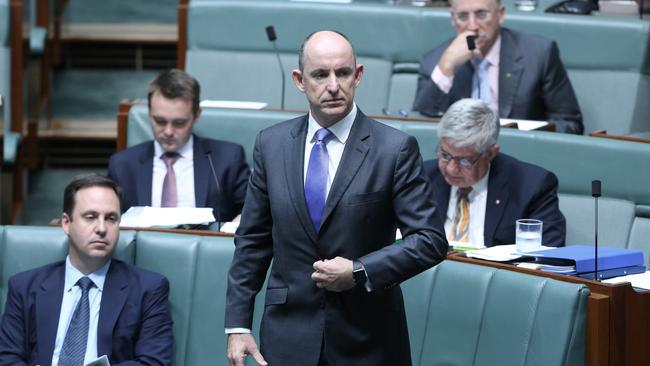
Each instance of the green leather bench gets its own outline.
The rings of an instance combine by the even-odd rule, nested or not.
[[[414,366],[469,365],[475,359],[475,365],[585,365],[586,304],[589,291],[585,286],[493,268],[450,261],[446,262],[413,278],[402,285],[407,313]],[[227,274],[234,250],[233,237],[224,237],[140,231],[122,231],[116,257],[163,274],[170,280],[170,299],[174,324],[175,346],[174,365],[227,365],[225,356],[226,342],[223,326]],[[8,278],[13,274],[64,258],[67,251],[67,240],[61,228],[7,226],[0,228],[0,289],[2,296],[0,310],[4,309]],[[259,295],[256,304],[255,325],[259,324],[264,298]]]
[[[355,2],[348,4],[304,3],[285,1],[236,1],[192,0],[187,7],[187,37],[180,42],[180,51],[186,58],[179,64],[201,81],[204,99],[247,100],[268,102],[270,108],[280,108],[281,75],[273,49],[265,34],[264,27],[274,25],[278,37],[277,45],[286,73],[286,109],[306,109],[304,96],[297,91],[291,79],[291,70],[297,67],[297,50],[304,37],[314,31],[327,28],[339,30],[349,36],[357,51],[359,62],[365,64],[365,75],[357,94],[358,104],[369,114],[381,114],[384,110],[396,115],[400,109],[410,111],[414,99],[419,61],[423,54],[454,34],[447,8],[424,8]],[[650,59],[650,23],[644,20],[601,15],[579,16],[543,13],[541,8],[534,13],[519,12],[509,5],[504,26],[542,35],[557,41],[583,113],[586,133],[603,129],[614,135],[650,130]]]

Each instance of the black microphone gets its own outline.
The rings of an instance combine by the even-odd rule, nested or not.
[[[595,200],[595,239],[594,244],[595,242],[594,275],[594,280],[599,281],[598,272],[598,199],[601,195],[601,180],[592,180],[592,195]]]
[[[476,35],[468,35],[466,38],[467,45],[469,50],[472,51],[476,49],[476,43],[475,41],[477,37]],[[481,89],[480,85],[481,81],[479,76],[478,75],[478,70],[477,70],[473,67],[474,70],[473,70],[476,75],[477,84],[478,98],[479,99],[481,99]],[[471,63],[472,66],[475,64]]]
[[[281,109],[284,110],[285,100],[285,74],[283,66],[278,49],[277,50],[276,41],[277,37],[273,26],[271,25],[265,28],[268,39],[272,44],[277,58],[280,69],[282,79],[281,99]]]
[[[216,173],[213,163],[211,155],[211,149],[209,141],[206,138],[201,140],[205,156],[208,160],[214,180],[216,185],[217,193],[216,212],[216,217],[217,221],[218,231],[221,231],[221,222],[220,205],[222,197],[221,196],[221,188]]]

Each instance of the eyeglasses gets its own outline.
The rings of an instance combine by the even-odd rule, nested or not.
[[[478,10],[473,13],[476,20],[480,22],[489,21],[492,15],[492,12],[488,10]],[[470,12],[452,12],[452,14],[458,23],[467,23],[470,18]]]
[[[447,152],[438,145],[437,154],[438,158],[446,164],[447,164],[453,160],[457,163],[458,166],[464,169],[468,169],[472,168],[472,166],[476,164],[483,154],[479,154],[479,155],[473,158],[465,157],[458,157],[454,156]]]

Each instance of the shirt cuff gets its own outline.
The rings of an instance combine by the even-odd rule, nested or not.
[[[251,329],[245,328],[225,328],[225,334],[249,334],[251,333]]]
[[[454,76],[449,77],[443,74],[438,66],[436,65],[431,75],[432,80],[438,87],[443,93],[448,94],[453,84]]]

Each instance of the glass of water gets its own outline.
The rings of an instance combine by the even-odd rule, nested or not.
[[[541,249],[543,223],[541,220],[533,219],[520,219],[516,221],[516,248],[518,252],[527,252]]]

